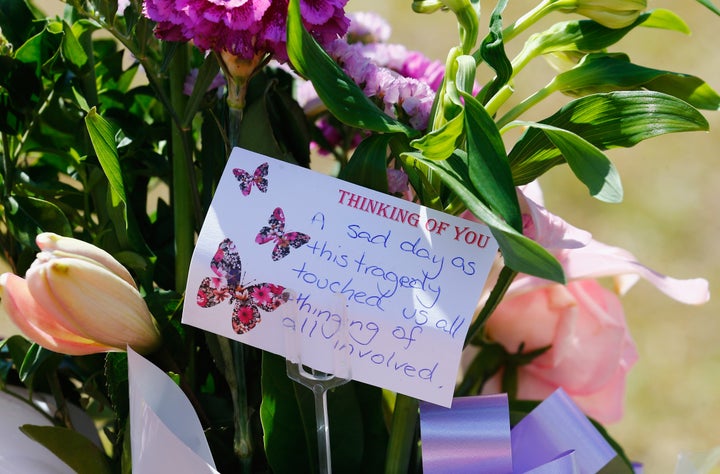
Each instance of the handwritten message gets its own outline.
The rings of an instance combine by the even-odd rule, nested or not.
[[[463,342],[498,246],[488,227],[241,149],[235,149],[230,157],[199,238],[190,269],[182,322],[285,356],[292,346],[299,347],[303,364],[328,373],[341,362],[347,364],[354,379],[450,407]]]

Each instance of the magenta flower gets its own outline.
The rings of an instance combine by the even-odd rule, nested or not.
[[[145,0],[144,14],[157,23],[155,34],[161,39],[169,41],[192,41],[201,50],[225,51],[243,60],[251,60],[269,55],[282,62],[287,61],[286,42],[286,21],[288,6],[288,0]],[[349,22],[343,11],[347,0],[300,0],[300,7],[304,25],[321,44],[326,45],[346,32]]]
[[[272,297],[270,290],[267,286],[258,286],[253,291],[252,296],[257,303],[262,305],[271,303]]]

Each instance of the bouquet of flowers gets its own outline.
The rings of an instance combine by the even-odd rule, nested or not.
[[[20,442],[35,441],[77,472],[130,472],[144,446],[137,441],[128,370],[139,352],[169,377],[190,402],[183,411],[196,414],[217,472],[319,472],[333,467],[339,472],[462,472],[448,460],[464,462],[462,410],[492,410],[499,394],[504,394],[506,424],[513,427],[512,451],[497,465],[471,451],[467,465],[476,472],[523,472],[553,461],[558,452],[529,461],[531,422],[555,399],[598,435],[611,454],[592,466],[626,473],[638,468],[601,426],[621,418],[626,376],[638,357],[619,298],[641,277],[682,304],[702,304],[710,297],[705,279],[676,280],[644,266],[628,251],[599,242],[546,209],[537,179],[555,166],[567,166],[593,199],[611,203],[623,201],[621,177],[605,152],[669,133],[708,130],[702,110],[718,110],[720,95],[697,76],[644,66],[611,49],[639,28],[689,32],[681,16],[666,9],[647,10],[646,0],[544,0],[519,18],[506,18],[504,0],[481,12],[479,0],[414,0],[407,15],[451,15],[457,20],[458,39],[443,63],[390,40],[390,26],[376,14],[346,11],[348,0],[66,0],[62,15],[49,17],[31,0],[10,0],[0,3],[0,219],[0,242],[8,269],[0,278],[3,315],[15,326],[0,333],[0,387],[4,410],[33,407],[27,422],[3,415],[1,424]],[[252,339],[274,319],[304,335],[305,325],[278,315],[284,308],[310,306],[282,273],[262,270],[268,284],[247,277],[250,256],[226,229],[245,226],[260,199],[273,193],[278,168],[297,178],[283,192],[293,203],[273,210],[251,237],[278,263],[300,255],[321,255],[344,269],[354,253],[322,243],[315,232],[296,228],[287,209],[307,209],[315,226],[318,188],[311,167],[350,184],[340,190],[339,205],[422,230],[424,237],[401,243],[400,250],[429,263],[417,280],[356,259],[356,272],[382,279],[375,301],[360,291],[332,291],[346,297],[336,323],[389,333],[407,349],[434,331],[458,340],[447,371],[456,385],[442,388],[456,399],[445,413],[399,382],[352,373],[337,386],[322,388],[325,427],[316,426],[312,393],[291,378],[285,358]],[[452,295],[453,280],[438,280],[443,265],[477,279],[453,290],[472,296],[466,311],[459,299],[448,307],[416,306],[407,328],[351,319],[404,290]],[[518,100],[514,87],[529,63],[545,59],[554,72],[547,85]],[[228,331],[188,323],[187,311],[230,313]],[[346,236],[369,247],[388,244],[391,233],[370,233],[350,224]],[[444,234],[467,250],[446,261],[440,244],[418,246]],[[431,381],[436,368],[417,369],[397,357],[394,372]],[[390,358],[376,347],[352,363],[391,366]],[[566,97],[559,109],[537,120],[538,105],[551,95]],[[323,290],[318,278],[301,266],[295,278]],[[414,206],[406,218],[399,204],[384,206],[378,195]],[[515,57],[508,57],[506,46],[518,37],[526,40]],[[448,448],[438,448],[437,426],[447,426]],[[195,277],[194,249],[205,273]],[[710,1],[698,0],[709,12],[720,13]],[[471,422],[481,428],[492,423],[482,417]],[[597,470],[578,460],[581,473]],[[425,342],[422,351],[445,350]],[[229,179],[236,194],[223,192]],[[208,234],[212,248],[201,248]],[[568,431],[559,421],[553,430]]]

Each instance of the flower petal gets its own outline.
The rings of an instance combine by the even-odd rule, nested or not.
[[[118,348],[99,344],[91,340],[78,336],[59,324],[56,318],[45,310],[31,295],[25,280],[18,276],[11,273],[0,274],[0,289],[3,307],[11,319],[15,323],[25,336],[43,347],[53,351],[70,355],[83,355],[114,350]]]

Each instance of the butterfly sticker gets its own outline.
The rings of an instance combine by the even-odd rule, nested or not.
[[[256,326],[261,320],[260,310],[271,312],[289,300],[289,294],[283,286],[267,283],[262,283],[246,286],[242,283],[242,270],[241,259],[231,239],[227,238],[220,243],[217,251],[210,263],[210,267],[215,276],[203,278],[197,294],[197,304],[202,307],[207,308],[214,306],[226,300],[233,306],[231,322],[234,333],[243,334],[248,332]]]
[[[267,177],[269,165],[267,162],[260,164],[252,175],[243,169],[237,168],[232,169],[235,177],[239,182],[240,189],[243,195],[246,196],[250,194],[253,183],[259,191],[265,193],[268,188],[268,182]]]
[[[275,261],[282,259],[289,254],[291,248],[298,248],[309,242],[310,236],[300,232],[284,232],[285,222],[285,217],[282,209],[279,207],[274,210],[269,219],[268,226],[264,226],[257,235],[255,241],[259,244],[264,244],[268,242],[274,241],[275,245],[272,252],[272,259]]]

